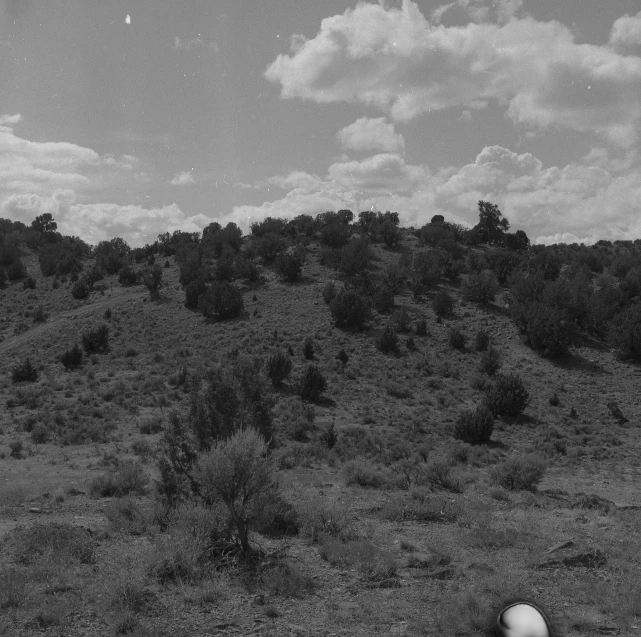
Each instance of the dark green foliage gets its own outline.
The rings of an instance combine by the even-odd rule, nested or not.
[[[12,383],[27,382],[35,382],[38,380],[39,374],[38,370],[33,366],[29,358],[13,367],[12,372]]]
[[[41,306],[37,306],[33,312],[33,323],[43,323],[47,321],[48,315]]]
[[[71,349],[64,352],[60,357],[60,361],[66,369],[76,369],[82,365],[82,360],[83,356],[82,351],[76,343]]]
[[[314,354],[314,345],[312,337],[307,337],[304,342],[303,351],[304,356],[306,360],[314,360],[315,355]]]
[[[4,268],[0,268],[0,287],[4,287],[6,283],[7,277],[6,272]]]
[[[394,295],[388,287],[384,286],[379,286],[376,290],[373,296],[373,307],[379,312],[384,312],[394,308]]]
[[[276,386],[280,385],[287,377],[291,371],[293,366],[291,359],[285,354],[280,351],[270,357],[267,361],[266,367],[268,375],[273,385]]]
[[[546,467],[545,460],[534,454],[527,454],[529,455],[518,457],[512,457],[495,466],[490,469],[490,478],[493,483],[512,491],[523,490],[536,491],[536,487],[543,477],[545,472]]]
[[[394,312],[391,318],[391,322],[394,326],[397,332],[405,333],[410,331],[411,327],[411,318],[404,304],[400,309]]]
[[[17,260],[7,266],[6,270],[7,276],[10,281],[14,281],[23,278],[27,276],[27,271],[25,266],[23,262],[18,258]]]
[[[45,213],[38,216],[31,222],[31,227],[38,232],[44,234],[54,234],[57,229],[57,224],[52,217],[51,213]]]
[[[623,359],[630,359],[636,361],[641,361],[641,302],[638,302],[626,309],[617,316],[610,331],[609,339],[611,344],[617,351],[618,356]]]
[[[243,254],[239,254],[236,259],[236,273],[237,277],[251,282],[256,282],[259,278],[259,271],[254,259],[249,256]]]
[[[82,342],[84,350],[88,354],[103,352],[108,351],[109,345],[109,327],[104,323],[103,325],[82,335]]]
[[[424,318],[422,318],[417,321],[416,326],[416,334],[420,336],[426,336],[427,334],[427,320]]]
[[[456,250],[456,240],[457,242],[456,231],[450,225],[443,222],[426,224],[417,233],[420,244],[443,249],[449,252],[450,251]]]
[[[96,282],[102,280],[104,277],[101,271],[94,266],[89,270],[88,270],[84,277],[82,277],[86,279],[88,285],[92,285]]]
[[[513,234],[505,233],[503,237],[503,242],[506,248],[510,250],[519,251],[523,251],[527,249],[530,244],[530,241],[526,234],[523,230],[518,230]]]
[[[501,244],[503,241],[504,233],[509,230],[509,223],[507,219],[503,218],[498,206],[482,200],[478,202],[479,216],[479,222],[475,228],[480,232],[482,242],[489,244]]]
[[[315,229],[315,221],[313,217],[309,215],[299,215],[287,223],[286,232],[289,236],[293,238],[300,235],[307,237],[311,237],[314,233]]]
[[[454,431],[454,437],[470,444],[480,444],[489,442],[493,431],[494,421],[493,415],[485,405],[481,405],[474,410],[466,410],[460,413],[457,419]]]
[[[560,309],[537,302],[522,305],[517,303],[510,306],[510,312],[514,321],[524,335],[526,344],[536,350],[541,351],[544,356],[554,358],[565,354],[572,343],[576,332],[576,328],[566,309]]]
[[[336,430],[333,422],[328,424],[323,428],[319,434],[319,441],[325,446],[329,449],[333,449],[338,441],[338,434]]]
[[[115,238],[110,241],[103,241],[98,244],[94,250],[96,267],[102,272],[109,274],[116,274],[128,261],[132,250],[122,238]]]
[[[189,282],[185,289],[185,306],[192,309],[198,307],[198,300],[200,296],[206,292],[207,287],[203,279],[200,277]]]
[[[83,299],[88,297],[90,290],[89,286],[84,278],[82,278],[76,282],[73,286],[71,290],[72,296],[76,299]]]
[[[366,270],[369,266],[372,256],[369,240],[366,238],[359,238],[361,239],[350,240],[348,244],[343,247],[340,253],[340,268],[342,272],[349,276],[353,276]]]
[[[156,298],[158,295],[162,281],[163,270],[159,265],[155,264],[153,266],[144,268],[142,271],[142,279],[145,286],[148,290],[152,298]]]
[[[5,242],[6,243],[0,243],[0,266],[8,266],[20,259],[20,252],[19,248],[15,245],[10,244]]]
[[[326,379],[315,365],[309,365],[298,380],[297,387],[298,393],[302,400],[308,402],[314,402],[326,391],[327,385]]]
[[[552,393],[554,394],[549,398],[549,401],[550,405],[554,406],[558,406],[560,403],[560,401],[557,394],[556,393]]]
[[[238,317],[242,312],[244,308],[244,304],[242,295],[239,289],[231,283],[224,282],[222,283],[214,283],[198,298],[198,307],[204,316],[211,319],[216,315],[222,320]]]
[[[250,228],[252,236],[262,237],[269,233],[279,235],[283,233],[288,223],[284,219],[268,217],[260,222],[255,222],[250,225]]]
[[[306,260],[304,248],[300,248],[290,253],[286,252],[286,253],[279,254],[276,260],[276,269],[282,278],[290,282],[296,282],[300,280],[302,273],[303,266]]]
[[[41,271],[44,276],[61,275],[82,271],[82,266],[81,257],[83,253],[82,246],[76,243],[65,243],[63,244],[44,244],[41,248],[38,255]]]
[[[336,359],[340,361],[343,365],[344,368],[350,358],[349,357],[347,353],[346,353],[344,349],[341,349],[336,356]]]
[[[336,285],[332,282],[328,282],[324,287],[322,292],[323,298],[326,304],[330,304],[335,297],[337,292],[336,291]]]
[[[449,337],[449,342],[452,348],[455,349],[460,350],[464,349],[466,342],[466,337],[464,333],[458,328],[455,327],[450,330]]]
[[[385,221],[380,228],[380,236],[387,247],[391,247],[398,244],[401,237],[400,232],[398,228],[393,222],[389,221]]]
[[[216,263],[214,270],[214,278],[220,282],[233,280],[235,273],[235,254],[231,246],[225,245]]]
[[[432,303],[433,310],[438,317],[444,317],[452,314],[454,305],[453,297],[445,290],[439,290],[434,297]]]
[[[398,338],[394,324],[387,323],[376,339],[376,345],[380,351],[387,353],[390,352],[396,352],[398,349]]]
[[[120,284],[124,286],[131,285],[137,283],[138,277],[136,271],[132,269],[129,265],[125,265],[120,271],[118,280]]]
[[[475,338],[475,346],[477,351],[481,352],[486,351],[490,343],[490,335],[485,329],[481,328],[477,332]]]
[[[320,239],[321,244],[334,248],[341,248],[348,243],[351,233],[350,228],[341,222],[328,224],[321,230]]]
[[[401,263],[399,258],[399,261],[388,265],[383,272],[382,280],[383,286],[389,290],[393,294],[397,294],[401,292],[405,284],[406,272],[406,268]]]
[[[171,266],[171,264],[168,259],[165,262],[163,267],[166,269],[170,268]]]
[[[479,371],[488,375],[488,376],[492,376],[499,370],[501,363],[499,352],[495,348],[491,347],[482,354],[479,365]]]
[[[409,336],[408,336],[406,340],[406,347],[411,351],[417,351],[417,347],[413,337]]]
[[[36,282],[34,278],[32,277],[27,277],[27,278],[23,283],[23,290],[30,289],[35,289],[36,287]]]
[[[273,262],[277,255],[285,250],[287,246],[286,240],[273,232],[269,232],[253,240],[256,252],[267,264]]]
[[[509,250],[499,248],[488,252],[485,256],[485,260],[488,268],[495,274],[500,285],[506,285],[508,279],[511,274],[523,261],[523,257]]]
[[[498,374],[496,378],[495,382],[489,387],[485,397],[485,404],[494,416],[513,418],[518,417],[525,409],[530,401],[530,396],[523,383],[522,379],[516,374],[508,374],[510,375]]]
[[[434,252],[423,252],[415,253],[412,265],[414,283],[420,285],[424,291],[426,291],[436,286],[441,278],[442,272],[438,257]]]
[[[462,285],[462,293],[465,298],[470,301],[486,305],[495,300],[496,296],[500,291],[500,286],[495,274],[488,270],[478,273],[473,273],[468,276],[468,280]]]
[[[337,327],[342,327],[361,326],[370,318],[371,312],[371,308],[368,300],[357,292],[351,289],[342,289],[329,304],[331,313]]]

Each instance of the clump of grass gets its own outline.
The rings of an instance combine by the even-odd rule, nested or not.
[[[119,463],[117,468],[107,473],[92,480],[89,486],[89,492],[92,497],[100,497],[123,496],[133,493],[144,493],[148,482],[148,478],[144,473],[142,466],[138,461],[125,461]]]
[[[323,536],[328,536],[342,540],[346,540],[354,536],[354,518],[347,506],[337,501],[326,503],[313,500],[307,500],[296,508],[300,521],[300,532],[312,542],[318,542]]]
[[[48,522],[34,525],[27,528],[20,526],[13,530],[16,538],[15,558],[18,563],[29,565],[33,563],[43,556],[49,554],[58,558],[67,558],[83,564],[90,564],[94,562],[95,556],[95,544],[86,529],[67,523]]]
[[[493,483],[512,491],[521,490],[536,491],[536,487],[543,477],[546,469],[546,463],[542,458],[534,454],[529,454],[521,457],[512,457],[495,466],[490,469],[490,477]]]

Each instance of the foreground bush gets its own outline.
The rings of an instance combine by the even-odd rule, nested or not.
[[[494,419],[492,414],[485,405],[481,405],[475,410],[467,410],[460,413],[458,417],[454,430],[454,437],[465,442],[472,444],[479,444],[489,442],[493,431]]]
[[[335,323],[336,327],[350,327],[355,326],[360,327],[370,318],[371,312],[371,307],[368,300],[357,292],[350,289],[343,289],[330,301],[330,310]]]
[[[299,380],[297,385],[298,393],[304,401],[313,402],[317,400],[326,390],[327,386],[326,380],[322,374],[315,365],[308,365]]]
[[[86,298],[89,294],[90,290],[90,286],[84,278],[77,281],[73,286],[71,291],[73,298],[80,300]]]
[[[36,368],[32,364],[28,358],[21,363],[16,365],[12,370],[12,383],[27,382],[37,382],[39,374]]]
[[[200,296],[198,300],[198,307],[205,317],[212,318],[217,315],[222,320],[234,318],[240,315],[244,309],[244,302],[240,290],[234,285],[228,282],[218,283],[212,284],[205,293]]]
[[[198,301],[200,296],[206,292],[207,287],[204,281],[200,276],[187,284],[185,290],[185,306],[193,309],[198,307]]]
[[[291,371],[293,366],[292,362],[288,355],[282,352],[278,352],[267,360],[267,373],[273,385],[276,386],[280,385],[287,377]]]
[[[89,354],[107,351],[109,346],[109,329],[107,325],[103,324],[98,328],[82,335],[82,341],[83,347],[86,353]]]
[[[530,454],[525,456],[508,458],[508,459],[490,469],[490,478],[493,483],[512,491],[523,490],[536,491],[536,487],[543,477],[546,469],[546,465],[544,460],[535,454]]]
[[[490,412],[495,416],[515,418],[521,414],[530,402],[530,397],[529,393],[524,386],[522,379],[516,374],[504,375],[501,374],[496,376],[496,381],[490,386],[485,397],[485,403]]]

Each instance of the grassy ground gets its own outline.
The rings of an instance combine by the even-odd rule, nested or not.
[[[22,259],[38,285],[31,291],[16,283],[1,290],[0,357],[0,635],[208,635],[231,633],[263,635],[475,635],[504,598],[522,594],[543,604],[566,635],[639,634],[641,622],[639,419],[640,415],[639,368],[619,361],[600,343],[586,342],[561,361],[547,361],[524,346],[502,308],[501,298],[485,309],[463,301],[456,286],[446,286],[455,299],[454,315],[438,323],[428,299],[418,304],[407,291],[395,296],[396,306],[406,305],[414,325],[421,316],[427,318],[428,335],[402,334],[399,354],[382,354],[374,339],[390,316],[377,314],[369,332],[335,329],[321,293],[327,281],[339,279],[335,271],[318,265],[313,245],[300,284],[284,283],[268,268],[261,283],[244,290],[245,314],[239,319],[212,324],[186,308],[175,262],[164,268],[160,300],[151,302],[144,286],[120,287],[116,276],[106,277],[86,301],[73,300],[68,283],[56,289],[40,273],[35,254]],[[283,496],[296,507],[302,521],[300,535],[281,539],[253,535],[267,553],[284,549],[251,572],[245,569],[216,570],[200,557],[207,510],[185,508],[168,521],[154,499],[156,446],[171,409],[185,410],[188,398],[177,380],[182,365],[196,371],[226,360],[232,350],[263,356],[293,348],[294,371],[277,394],[276,420],[283,434],[300,413],[292,382],[304,368],[303,341],[312,336],[318,364],[328,382],[327,398],[316,405],[311,442],[284,441],[275,453]],[[480,356],[472,344],[479,328],[487,329],[501,357],[501,371],[520,374],[533,400],[515,422],[497,421],[490,444],[474,447],[453,441],[452,431],[458,412],[480,402]],[[539,453],[548,465],[536,491],[511,491],[498,484],[504,460]],[[79,341],[81,334],[104,323],[110,327],[110,351],[91,356],[79,370],[66,373],[56,357]],[[425,474],[403,485],[397,462],[406,449],[425,455]],[[11,384],[11,368],[28,356],[41,372],[38,382]],[[332,451],[315,441],[317,433],[333,423],[340,439]],[[454,325],[468,336],[465,350],[452,350],[448,335]],[[398,259],[398,253],[378,248],[374,271]],[[630,422],[618,425],[605,405],[614,399]],[[33,323],[32,313],[40,305],[49,316],[45,323]],[[341,348],[350,355],[345,369],[335,357]],[[405,347],[406,336],[414,337],[416,352]],[[416,239],[406,236],[403,244],[414,248]]]

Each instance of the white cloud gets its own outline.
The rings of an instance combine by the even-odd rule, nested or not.
[[[281,97],[306,99],[320,103],[343,102],[373,106],[386,113],[396,121],[407,121],[429,111],[452,107],[479,108],[494,102],[504,108],[514,123],[544,129],[559,126],[582,132],[599,134],[622,146],[632,146],[638,138],[641,122],[641,56],[621,55],[608,46],[576,44],[570,30],[556,21],[540,22],[528,17],[513,17],[521,3],[506,1],[498,4],[497,15],[504,23],[469,23],[462,27],[432,26],[412,0],[403,0],[401,7],[387,7],[383,4],[361,3],[344,13],[323,20],[318,34],[312,40],[298,37],[289,55],[279,55],[264,72],[267,79],[282,84]],[[488,8],[475,2],[468,2],[468,8]]]
[[[12,115],[5,114],[0,116],[0,127],[5,128],[10,128],[14,125],[20,122],[22,117],[19,113]]]
[[[540,242],[560,241],[559,237],[574,237],[579,242],[591,243],[599,239],[634,239],[641,235],[641,216],[638,211],[641,198],[641,160],[635,151],[612,156],[602,149],[596,149],[580,161],[561,167],[544,167],[541,161],[530,153],[519,154],[499,146],[490,146],[483,149],[472,163],[459,167],[452,167],[433,173],[425,166],[407,165],[399,155],[379,154],[360,162],[354,161],[337,162],[328,167],[327,176],[308,189],[293,188],[282,198],[256,206],[237,206],[226,220],[235,222],[245,229],[252,222],[271,216],[291,218],[299,214],[316,214],[326,210],[351,209],[355,214],[366,209],[398,211],[402,225],[417,227],[427,222],[435,214],[443,214],[447,220],[470,226],[478,221],[477,202],[482,199],[496,203],[511,223],[512,230],[524,229],[532,240]],[[287,177],[276,178],[285,184]]]
[[[288,190],[297,189],[303,191],[308,191],[317,189],[321,184],[321,180],[318,176],[302,171],[294,171],[285,176],[275,176],[268,179],[261,183],[261,186],[272,186]]]
[[[199,36],[195,38],[187,41],[183,40],[179,37],[175,37],[174,44],[174,49],[181,50],[188,50],[192,48],[210,48],[218,52],[219,48],[216,42],[209,42],[205,41]]]
[[[616,20],[613,24],[610,35],[610,44],[615,47],[637,47],[641,48],[641,11],[634,16],[626,15]]]
[[[384,117],[376,118],[361,117],[351,124],[338,131],[336,136],[339,142],[344,148],[359,151],[372,151],[377,150],[395,153],[404,151],[405,143],[402,135],[395,132],[393,123],[388,123]]]
[[[186,171],[178,173],[171,181],[170,184],[173,185],[187,185],[194,184],[195,180],[193,176],[190,172]]]

